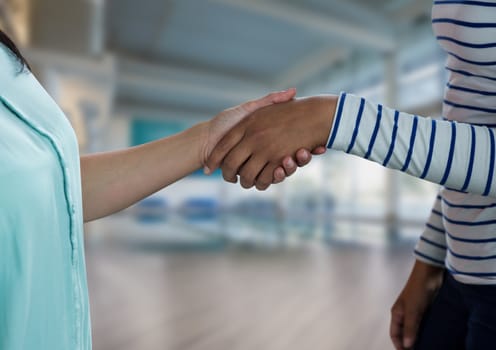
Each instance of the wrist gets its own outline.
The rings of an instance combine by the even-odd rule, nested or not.
[[[319,95],[311,98],[314,108],[314,112],[317,119],[317,123],[315,125],[315,133],[318,142],[316,146],[327,146],[327,142],[333,123],[335,113],[339,96],[333,95]]]
[[[420,283],[425,286],[429,289],[437,289],[441,285],[445,269],[441,267],[428,264],[420,260],[416,260],[409,279],[416,283]]]
[[[198,165],[198,167],[205,165],[208,154],[208,146],[210,122],[206,121],[207,122],[201,122],[193,126],[189,129],[187,131],[194,142],[191,144],[195,146],[196,162]]]

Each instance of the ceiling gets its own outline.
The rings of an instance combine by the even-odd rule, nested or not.
[[[41,2],[32,0],[35,14],[34,43],[44,47],[43,35],[58,43],[57,49],[70,48],[96,55],[100,51],[112,53],[117,63],[116,103],[120,106],[165,110],[189,111],[195,113],[210,113],[276,89],[291,87],[303,88],[325,73],[341,70],[351,62],[380,58],[385,53],[394,51],[401,43],[403,37],[420,28],[430,27],[430,7],[433,0],[155,0],[72,0],[70,4],[63,0],[45,0]]]

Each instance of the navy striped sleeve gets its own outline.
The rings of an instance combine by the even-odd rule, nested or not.
[[[494,168],[496,148],[494,133],[487,127],[421,117],[397,111],[371,102],[350,94],[341,94],[328,146],[343,151],[365,158],[386,166],[435,183],[442,184],[451,189],[464,191],[487,196],[496,196],[495,173]]]

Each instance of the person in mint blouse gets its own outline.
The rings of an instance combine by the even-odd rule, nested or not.
[[[213,147],[228,129],[253,111],[264,106],[292,99],[296,92],[292,89],[267,96],[224,111],[211,120],[197,125],[179,134],[140,146],[116,152],[102,153],[79,157],[76,137],[70,124],[60,109],[34,77],[24,59],[7,36],[0,30],[0,136],[0,350],[91,350],[90,322],[83,240],[83,222],[103,217],[123,209],[200,168]],[[296,162],[289,156],[274,174],[274,182],[279,182],[296,170]]]

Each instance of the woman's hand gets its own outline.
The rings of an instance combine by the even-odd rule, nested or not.
[[[396,350],[402,350],[412,348],[415,342],[420,323],[427,308],[432,301],[441,285],[443,277],[444,269],[427,264],[420,261],[416,260],[414,267],[404,288],[398,297],[391,309],[390,336],[394,345]]]
[[[273,182],[275,170],[288,155],[295,156],[300,149],[320,149],[325,146],[332,122],[338,96],[329,95],[304,98],[261,108],[232,128],[215,147],[207,161],[207,167],[211,171],[221,166],[224,179],[229,182],[237,183],[237,175],[239,175],[241,185],[245,188],[249,188],[255,185],[259,190],[264,190]]]
[[[212,150],[224,135],[233,127],[246,117],[259,109],[270,105],[289,101],[293,99],[296,93],[296,89],[290,89],[285,91],[271,93],[259,99],[246,102],[235,107],[227,109],[216,116],[208,122],[204,139],[201,158],[204,166]],[[289,156],[284,158],[281,164],[273,172],[273,176],[272,183],[278,183],[283,181],[285,177],[289,176],[295,172],[298,166],[303,166],[309,163],[311,159],[311,153],[305,149],[300,149],[296,155],[296,160]],[[321,154],[326,150],[317,149],[312,151],[315,154]]]

